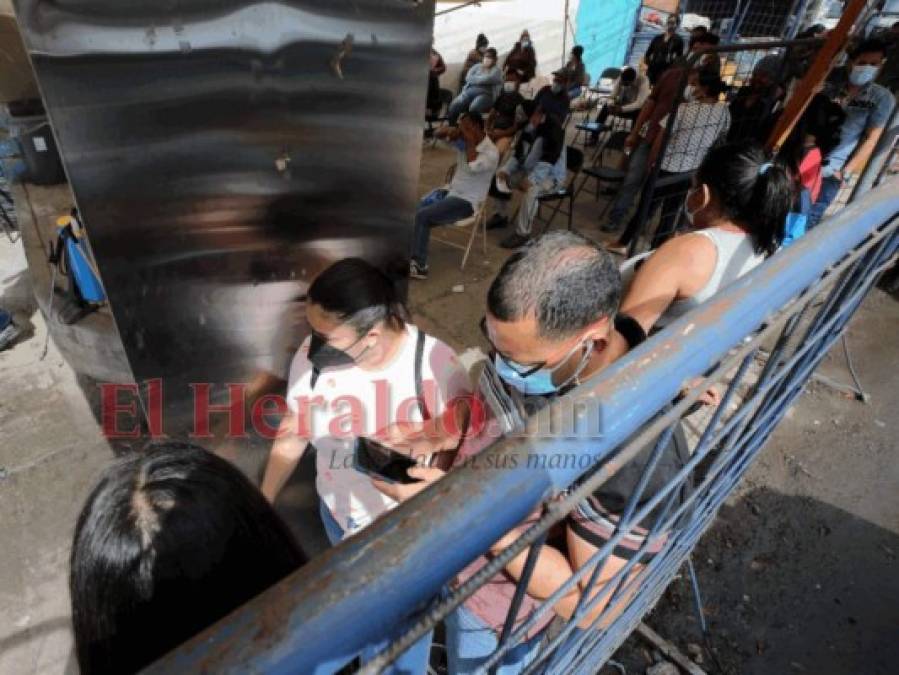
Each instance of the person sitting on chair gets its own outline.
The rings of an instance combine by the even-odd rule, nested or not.
[[[591,130],[591,134],[585,145],[596,145],[598,137],[610,115],[628,119],[635,120],[650,93],[649,79],[644,75],[639,73],[632,67],[628,66],[622,70],[614,85],[610,98],[610,102],[599,109],[595,121],[597,126],[595,130]]]
[[[440,76],[444,74],[446,70],[446,66],[441,54],[433,48],[433,37],[430,55],[430,61],[429,78],[427,94],[427,104],[428,114],[434,117],[438,116],[441,108],[440,91]]]
[[[521,83],[527,83],[536,75],[537,60],[535,51],[532,44],[529,32],[525,29],[521,34],[519,41],[515,44],[504,62],[503,67],[505,71],[512,70],[519,70],[522,74]]]
[[[492,107],[502,86],[503,76],[497,64],[497,53],[495,49],[488,47],[482,61],[474,66],[468,71],[465,84],[460,94],[452,102],[449,107],[448,120],[451,126],[455,125],[461,113],[467,111],[482,113],[488,112]]]
[[[468,71],[476,64],[481,62],[489,45],[489,39],[482,33],[477,35],[475,48],[469,51],[460,73],[459,80],[459,93],[464,88]]]
[[[450,224],[470,217],[476,212],[486,198],[491,181],[499,162],[499,152],[486,133],[484,120],[479,112],[467,112],[460,117],[458,127],[444,127],[437,130],[436,135],[453,143],[459,151],[454,175],[448,190],[436,190],[424,199],[416,211],[410,268],[410,278],[423,280],[428,278],[427,260],[430,229],[435,226]]]
[[[523,108],[525,101],[519,90],[522,75],[520,71],[508,70],[505,74],[505,80],[503,84],[503,91],[497,99],[486,121],[486,127],[489,135],[497,147],[501,157],[507,150],[517,132],[524,126],[526,118]]]
[[[547,85],[540,89],[534,98],[535,102],[541,107],[546,114],[555,117],[560,125],[564,125],[570,110],[570,99],[567,90],[567,72],[564,68],[553,72],[553,80],[551,85]]]
[[[574,100],[580,96],[586,77],[586,69],[582,58],[584,50],[582,45],[577,45],[572,48],[569,60],[564,67],[567,75],[567,92],[570,100]]]
[[[496,190],[492,192],[497,204],[497,212],[487,229],[507,225],[506,209],[511,198],[510,189],[516,189],[524,193],[518,213],[515,231],[501,242],[500,247],[511,249],[520,247],[530,240],[533,220],[538,210],[540,196],[558,189],[564,182],[567,174],[564,132],[555,116],[546,114],[535,102],[528,102],[529,121],[522,133],[512,156],[496,175]]]

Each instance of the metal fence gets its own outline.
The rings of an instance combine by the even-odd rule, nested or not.
[[[729,42],[741,37],[785,38],[794,36],[808,4],[808,0],[687,0],[681,3],[681,14],[692,14],[701,19],[707,19],[713,31],[718,33]]]
[[[806,382],[899,247],[899,193],[894,182],[869,193],[734,284],[532,418],[527,433],[501,441],[483,452],[480,465],[465,465],[311,563],[150,668],[150,672],[206,672],[327,673],[345,666],[365,647],[393,638],[387,651],[361,667],[364,673],[378,672],[462,604],[527,549],[527,562],[509,606],[498,648],[475,672],[488,672],[571,592],[580,599],[569,619],[556,619],[525,672],[592,673],[609,657],[656,602]],[[639,469],[639,482],[615,517],[614,532],[576,572],[526,616],[518,616],[540,550],[553,545],[556,527],[569,527],[572,511],[628,467]],[[540,507],[543,514],[505,549],[492,553],[483,568],[461,584],[452,583],[458,573]],[[690,454],[660,486],[653,478],[676,427],[684,429]],[[715,383],[724,393],[718,406],[693,412],[694,402]],[[606,575],[617,547],[629,537],[633,554]],[[590,466],[552,460],[567,456],[592,458]]]

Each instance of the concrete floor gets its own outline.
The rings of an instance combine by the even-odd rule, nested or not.
[[[73,671],[68,617],[67,558],[75,517],[100,470],[114,459],[112,451],[97,430],[78,381],[51,342],[46,358],[41,359],[46,327],[33,299],[21,245],[0,240],[0,303],[30,328],[25,338],[0,356],[0,593],[0,674],[60,673]],[[881,593],[864,595],[871,601],[865,639],[837,642],[852,663],[861,664],[897,616],[896,538],[899,534],[899,464],[895,460],[896,419],[892,416],[899,387],[894,369],[899,343],[899,303],[875,290],[852,325],[850,336],[857,349],[859,377],[871,388],[872,402],[866,406],[818,386],[794,408],[762,455],[746,484],[752,489],[763,487],[783,498],[803,497],[865,525],[871,532],[851,558],[856,566],[871,558],[869,573]],[[489,232],[486,257],[476,248],[464,272],[459,270],[461,252],[434,241],[431,247],[431,279],[411,284],[410,303],[417,323],[461,351],[482,346],[478,326],[489,282],[507,253],[496,245],[505,232]],[[732,631],[740,630],[738,611],[728,597],[741,582],[743,558],[726,574],[704,573],[706,590],[719,604],[715,620]],[[799,607],[809,625],[819,608],[808,594],[785,594],[769,584],[770,592],[757,591],[766,612],[773,616]],[[308,488],[308,463],[285,494],[282,512],[296,524],[300,513],[307,521],[316,504]],[[800,583],[803,568],[810,583],[822,550],[808,544],[819,534],[800,530],[791,533],[796,561],[790,584]],[[453,153],[440,147],[423,151],[421,194],[442,183],[446,169],[453,161]],[[253,476],[259,469],[267,448],[257,444],[225,451]],[[576,227],[595,237],[599,206],[585,195],[576,206]],[[741,554],[751,556],[754,546],[763,548],[781,523],[761,521],[757,526],[769,539],[747,543]],[[314,521],[306,528],[297,528],[310,551],[324,545]],[[768,670],[754,668],[734,649],[735,672],[781,672],[782,658]],[[656,629],[676,635],[677,615],[667,616],[662,607]],[[845,380],[847,376],[839,359],[833,356],[822,366],[830,375]],[[801,631],[781,646],[785,655],[804,648]],[[847,634],[846,628],[821,624],[812,633],[817,641],[829,632]],[[880,672],[874,669],[838,670],[821,663],[807,672]],[[746,497],[745,489],[729,505],[730,518]],[[438,235],[464,240],[465,231],[448,231]],[[829,556],[839,563],[841,550],[828,549]],[[830,574],[835,577],[841,568],[835,562]],[[811,477],[794,469],[808,467]]]

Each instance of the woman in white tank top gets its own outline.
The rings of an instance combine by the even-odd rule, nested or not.
[[[637,320],[647,332],[654,327],[660,328],[691,310],[761,263],[781,245],[786,217],[793,201],[794,182],[784,165],[776,161],[768,161],[764,150],[755,144],[740,143],[718,147],[709,151],[695,175],[685,203],[685,211],[694,231],[670,239],[649,256],[636,273],[622,303],[621,311]]]

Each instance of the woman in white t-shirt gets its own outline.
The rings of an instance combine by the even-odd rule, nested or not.
[[[316,449],[316,488],[321,501],[322,520],[332,544],[370,524],[378,516],[396,506],[396,502],[374,488],[371,477],[354,468],[355,441],[359,436],[383,440],[402,423],[422,424],[429,418],[439,419],[446,414],[455,414],[454,402],[465,399],[471,391],[467,375],[451,348],[410,324],[395,280],[362,259],[350,258],[335,263],[314,280],[307,293],[306,317],[311,333],[295,355],[290,370],[287,400],[289,412],[282,422],[265,471],[261,491],[273,502],[310,444]]]

